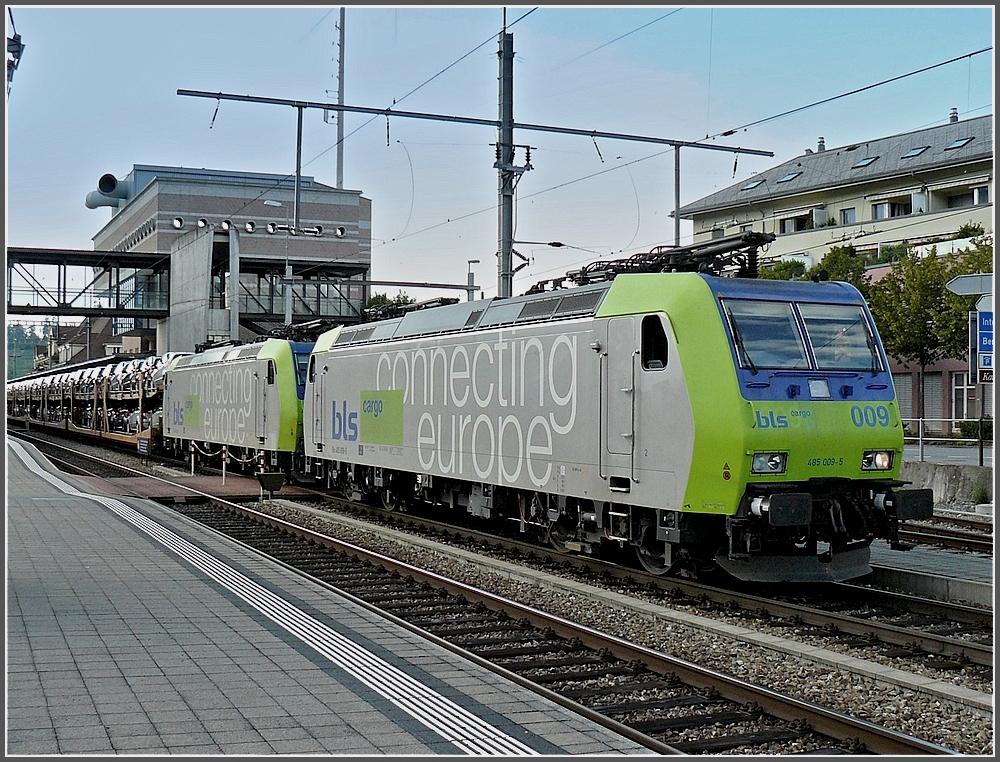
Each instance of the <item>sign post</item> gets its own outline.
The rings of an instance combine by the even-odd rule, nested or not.
[[[946,288],[953,293],[960,295],[981,295],[976,304],[976,313],[970,313],[970,378],[976,381],[979,406],[978,427],[979,465],[983,466],[983,440],[982,431],[984,411],[985,384],[993,384],[993,324],[992,273],[979,273],[956,276],[946,284]],[[972,325],[977,326],[973,334]]]

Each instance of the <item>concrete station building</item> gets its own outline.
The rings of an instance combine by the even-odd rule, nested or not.
[[[135,165],[123,180],[107,173],[85,200],[89,208],[111,207],[112,217],[93,238],[95,251],[159,253],[169,258],[169,318],[156,321],[117,319],[113,335],[141,332],[149,335],[149,352],[191,351],[199,344],[229,340],[246,340],[286,325],[321,319],[356,322],[369,295],[366,284],[371,266],[371,201],[358,191],[330,188],[305,175],[300,178],[299,230],[295,230],[295,176],[144,165]],[[136,272],[133,299],[157,292],[156,273]]]

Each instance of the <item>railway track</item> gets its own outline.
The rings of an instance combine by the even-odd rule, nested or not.
[[[621,587],[623,582],[635,595],[650,597],[673,607],[691,607],[702,613],[741,613],[746,617],[808,635],[862,648],[871,653],[879,650],[890,658],[911,660],[928,667],[947,671],[977,665],[984,667],[983,681],[992,681],[993,648],[992,644],[993,612],[974,607],[878,590],[846,583],[800,587],[797,594],[789,595],[780,585],[761,593],[759,585],[751,592],[675,578],[659,577],[638,569],[590,557],[560,554],[535,544],[412,515],[393,514],[374,507],[336,500],[336,510],[379,520],[448,541],[460,541],[473,548],[492,548],[511,554],[515,560],[530,559],[559,573],[577,573],[584,581],[605,580]]]
[[[778,752],[772,746],[780,743],[784,752],[901,754],[948,753],[948,749],[768,690],[628,642],[252,510],[234,506],[227,515],[213,505],[186,505],[174,509],[336,588],[457,649],[477,656],[480,663],[556,701],[624,734],[660,753]]]
[[[991,684],[993,677],[993,611],[845,583],[799,587],[779,586],[769,588],[755,584],[750,592],[743,586],[718,586],[676,578],[659,577],[633,567],[586,556],[567,554],[514,538],[430,519],[415,513],[400,513],[316,493],[320,506],[439,538],[508,555],[517,563],[528,559],[559,574],[577,574],[584,582],[603,581],[628,586],[632,594],[705,615],[737,616],[822,646],[845,646],[861,651],[867,660],[879,655],[897,664],[936,670],[947,676],[961,670],[972,673],[977,682]],[[121,475],[120,467],[79,452],[78,461],[90,465],[101,476]],[[35,443],[63,462],[77,458],[69,448],[41,440]]]
[[[493,668],[569,706],[584,707],[584,713],[622,731],[660,752],[707,753],[737,750],[743,753],[835,752],[912,753],[948,753],[945,748],[770,691],[554,617],[348,545],[247,508],[228,505],[224,518],[213,498],[208,505],[185,505],[183,510],[216,527],[223,521],[227,533],[319,579],[330,579],[339,588],[462,649],[490,662]],[[361,567],[344,567],[348,556],[361,558]],[[392,590],[384,575],[403,588]],[[376,573],[373,564],[389,571]],[[103,476],[111,466],[102,462]]]
[[[850,583],[801,586],[752,586],[753,593],[738,585],[721,587],[673,577],[659,577],[627,565],[586,556],[559,553],[553,549],[475,528],[446,523],[411,513],[401,513],[316,492],[318,504],[330,509],[426,533],[430,536],[481,547],[491,547],[520,559],[532,559],[552,569],[578,573],[586,580],[602,579],[628,583],[636,594],[652,595],[675,606],[690,606],[709,613],[713,611],[744,612],[747,616],[803,633],[813,632],[818,637],[856,644],[868,650],[880,647],[893,658],[916,660],[928,667],[949,670],[975,665],[992,666],[993,611],[869,588]],[[33,440],[53,457],[67,462],[75,457],[103,476],[121,475],[119,466],[47,440]],[[132,475],[146,475],[144,471],[131,470]]]
[[[926,523],[900,522],[899,537],[901,541],[935,545],[942,547],[993,555],[992,523],[963,519],[942,519]]]

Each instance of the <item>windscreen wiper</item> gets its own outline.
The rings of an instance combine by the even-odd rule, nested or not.
[[[731,312],[727,311],[730,319],[730,323],[734,340],[738,351],[746,361],[755,376],[759,372],[752,360],[744,344],[736,321]]]
[[[871,355],[872,363],[871,370],[873,378],[879,371],[878,351],[871,333],[865,326],[866,340]]]

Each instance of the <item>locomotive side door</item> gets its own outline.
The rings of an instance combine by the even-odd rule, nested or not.
[[[309,371],[309,385],[311,389],[310,409],[307,413],[311,416],[312,444],[316,445],[318,451],[322,453],[325,440],[325,425],[326,417],[323,411],[324,385],[326,378],[325,365],[320,372],[317,368],[317,356],[313,354],[310,358]]]
[[[255,413],[255,434],[260,445],[266,445],[268,437],[268,408],[269,398],[274,395],[269,395],[269,388],[275,384],[275,367],[273,361],[269,359],[262,362],[256,362],[257,369],[254,373],[255,384],[256,388],[254,397]]]
[[[620,477],[632,477],[634,438],[636,337],[635,319],[631,317],[610,318],[607,325],[607,339],[602,359],[602,475],[612,478],[613,488],[627,486],[619,481]]]

